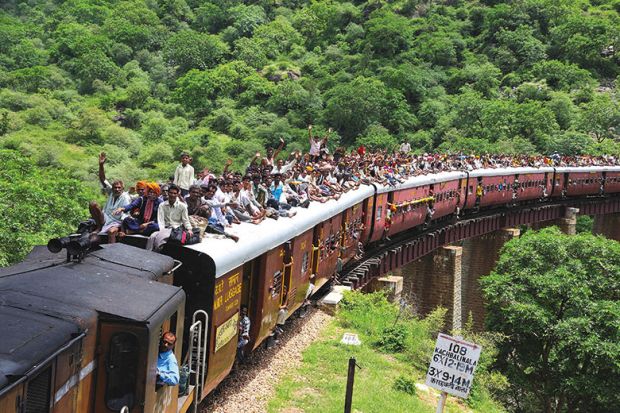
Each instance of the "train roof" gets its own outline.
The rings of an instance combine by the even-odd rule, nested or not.
[[[620,172],[620,166],[585,166],[583,167],[559,167],[555,168],[558,173],[577,172],[587,172],[585,173],[591,172],[595,173],[596,172],[607,172],[611,171]]]
[[[60,257],[64,254],[58,254],[58,262],[52,259],[42,262],[27,261],[17,266],[0,269],[0,291],[9,290],[56,300],[80,307],[92,309],[113,316],[145,323],[158,309],[174,295],[180,291],[180,287],[174,287],[155,281],[156,278],[171,270],[174,265],[173,258],[120,243],[103,245],[100,250],[91,252],[80,262],[68,262]]]
[[[184,298],[183,290],[154,280],[171,270],[175,263],[170,257],[122,244],[108,244],[86,255],[81,262],[67,262],[64,254],[52,254],[38,247],[21,263],[14,266],[0,269],[0,322],[3,327],[0,342],[0,394],[3,388],[28,372],[84,331],[90,321],[98,317],[120,319],[146,324],[158,322],[163,307],[179,304]]]
[[[3,303],[0,307],[0,322],[2,326],[2,338],[0,342],[0,390],[10,383],[15,381],[27,374],[31,369],[55,353],[57,350],[81,332],[79,326],[70,321],[28,309],[17,308]]]
[[[213,261],[215,265],[215,276],[219,277],[281,244],[311,229],[318,223],[341,212],[373,195],[375,190],[373,186],[363,185],[356,189],[343,194],[338,201],[331,200],[324,203],[312,202],[308,208],[296,208],[297,215],[293,218],[267,219],[257,225],[249,223],[242,223],[226,230],[238,236],[240,240],[236,243],[229,239],[204,238],[201,243],[185,247],[208,255]]]
[[[448,172],[443,172],[436,174],[421,175],[419,176],[411,177],[404,182],[393,186],[389,185],[377,185],[377,193],[384,193],[426,185],[444,182],[468,177],[465,172],[457,171],[450,171]]]
[[[498,176],[513,175],[517,174],[521,175],[525,174],[548,173],[554,173],[554,167],[542,167],[538,168],[530,167],[509,167],[505,168],[482,169],[474,170],[469,172],[469,176],[474,177]]]

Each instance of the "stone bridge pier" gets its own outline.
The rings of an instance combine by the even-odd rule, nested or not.
[[[579,212],[578,208],[567,207],[564,211],[564,216],[558,218],[553,220],[539,222],[534,224],[529,225],[531,228],[536,230],[544,228],[551,226],[556,226],[564,233],[570,235],[575,235],[576,233],[577,217]]]

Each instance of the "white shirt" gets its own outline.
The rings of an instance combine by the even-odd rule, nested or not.
[[[276,166],[273,168],[271,174],[273,174],[278,173],[283,174],[287,172],[297,163],[297,159],[293,159],[291,162],[284,164],[280,169]]]
[[[189,190],[189,187],[193,184],[194,180],[194,169],[191,165],[187,164],[188,165],[183,166],[183,164],[179,164],[176,169],[174,175],[174,184],[185,190]]]
[[[106,179],[102,185],[102,192],[108,196],[106,202],[102,211],[104,215],[105,221],[104,226],[114,223],[121,223],[124,218],[128,216],[128,214],[124,213],[113,215],[113,212],[115,209],[123,207],[131,203],[131,198],[127,192],[123,192],[115,199],[113,194],[112,185]]]
[[[252,215],[259,211],[258,210],[253,204],[252,201],[253,195],[251,191],[252,190],[248,191],[244,189],[241,189],[239,193],[238,200],[240,205],[248,211],[251,211]]]
[[[313,138],[314,139],[310,139],[310,149],[309,154],[313,156],[319,155],[320,153],[320,149],[322,141],[323,140],[319,139]]]
[[[167,228],[176,228],[182,225],[184,226],[186,230],[191,230],[192,228],[189,218],[186,204],[177,199],[173,205],[170,205],[169,201],[162,202],[158,209],[158,223],[160,230]]]
[[[409,143],[407,142],[403,142],[400,147],[400,152],[407,153],[408,153],[411,151],[411,147]]]

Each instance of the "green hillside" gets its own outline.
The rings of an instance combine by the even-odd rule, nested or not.
[[[0,7],[0,148],[18,152],[22,160],[39,168],[47,177],[73,178],[94,188],[97,152],[104,149],[109,159],[109,175],[132,182],[140,178],[167,178],[181,150],[191,150],[196,169],[206,166],[219,171],[227,158],[233,158],[235,168],[242,168],[254,153],[285,138],[288,151],[307,148],[306,127],[312,123],[319,134],[333,126],[336,133],[331,145],[389,147],[405,139],[418,151],[618,153],[620,117],[616,82],[620,71],[620,1],[614,0],[419,1],[407,0],[383,1],[191,0],[7,0]]]

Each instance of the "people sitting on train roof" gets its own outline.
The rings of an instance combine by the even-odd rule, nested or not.
[[[174,206],[178,203],[190,209],[189,215],[203,216],[217,230],[223,230],[241,222],[257,224],[268,218],[276,219],[295,215],[297,207],[308,207],[313,201],[322,203],[337,199],[364,184],[398,185],[412,177],[451,171],[471,171],[482,168],[591,166],[620,164],[615,156],[563,156],[556,153],[549,156],[490,154],[413,154],[405,141],[392,153],[385,150],[371,151],[361,147],[349,152],[339,147],[332,156],[327,147],[330,129],[323,138],[314,137],[312,126],[308,126],[310,152],[303,154],[299,151],[291,151],[286,162],[276,157],[286,144],[282,138],[277,149],[268,148],[265,158],[258,151],[244,171],[231,171],[232,160],[227,160],[220,175],[215,175],[205,167],[194,181],[191,155],[183,153],[175,174],[159,186],[161,193],[159,206],[154,203],[152,212],[148,200],[148,187],[142,180],[136,184],[136,198],[128,202],[122,181],[115,181],[110,185],[105,178],[105,153],[99,156],[100,181],[108,198],[103,210],[94,202],[90,204],[91,214],[103,233],[108,233],[110,242],[114,242],[120,228],[121,233],[151,235],[150,246],[161,245],[171,227],[155,233],[156,217],[164,204],[169,214],[181,214],[182,206]],[[168,190],[172,181],[186,185],[188,190],[195,184],[193,197],[168,197]],[[182,225],[182,219],[173,218],[176,226]],[[235,238],[224,232],[218,232],[230,238]],[[132,217],[127,218],[127,213],[132,213]]]
[[[155,232],[160,230],[157,221],[158,210],[159,206],[163,201],[160,197],[160,188],[158,184],[154,182],[145,182],[146,191],[142,190],[142,195],[135,199],[127,205],[118,208],[113,212],[117,214],[126,213],[130,214],[122,222],[121,230],[118,234],[120,239],[126,235],[138,234],[148,236]]]
[[[173,184],[168,187],[168,200],[160,204],[158,211],[158,215],[157,219],[159,231],[152,233],[147,242],[146,250],[150,250],[159,251],[170,236],[172,229],[182,226],[188,231],[193,230],[189,218],[187,205],[179,200],[180,188]]]
[[[179,384],[179,369],[176,357],[173,351],[176,341],[176,335],[169,331],[163,334],[160,343],[157,365],[157,373],[156,384],[160,386],[164,385],[171,386],[175,386]]]
[[[123,212],[116,211],[118,208],[129,204],[131,200],[128,193],[124,191],[124,185],[122,180],[115,180],[110,184],[105,175],[105,169],[104,165],[107,159],[105,153],[101,152],[99,156],[99,179],[102,186],[102,192],[107,195],[107,199],[103,209],[95,201],[91,201],[89,205],[89,210],[91,216],[97,224],[97,230],[100,235],[108,234],[108,242],[113,244],[116,240],[116,235],[121,228],[122,221],[128,215]]]

